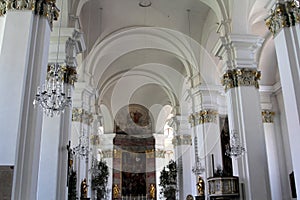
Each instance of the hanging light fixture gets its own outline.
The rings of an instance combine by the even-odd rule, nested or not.
[[[232,130],[231,138],[230,141],[230,145],[227,146],[225,154],[230,157],[233,158],[238,158],[244,155],[245,151],[245,149],[240,141],[240,139],[237,131],[236,130]]]
[[[37,105],[41,106],[44,112],[48,116],[53,117],[54,115],[58,115],[63,112],[66,107],[70,107],[72,103],[70,90],[69,88],[66,95],[66,90],[64,86],[65,79],[66,68],[62,67],[58,62],[59,50],[61,33],[62,16],[59,22],[58,39],[57,53],[56,60],[55,64],[52,64],[48,66],[47,78],[46,79],[45,84],[42,85],[42,87],[39,86],[32,105],[37,106]],[[63,0],[62,0],[61,7],[61,17],[62,15],[63,5]]]
[[[75,155],[78,155],[83,157],[87,157],[90,151],[89,148],[89,137],[86,135],[84,134],[79,137],[79,143],[76,147],[75,146],[73,150],[75,153]]]

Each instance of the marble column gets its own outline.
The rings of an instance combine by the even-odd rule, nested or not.
[[[47,7],[44,12],[40,12],[39,7],[30,2],[30,3],[19,4],[14,7],[7,6],[1,7],[1,15],[5,14],[3,21],[5,21],[1,36],[1,51],[0,56],[1,80],[6,83],[0,86],[1,93],[6,94],[0,99],[1,111],[2,114],[0,118],[3,129],[0,135],[0,140],[5,142],[1,147],[1,152],[7,152],[0,157],[1,164],[8,165],[15,165],[12,194],[12,199],[36,199],[37,193],[37,181],[39,165],[40,142],[41,134],[42,114],[41,110],[33,108],[32,102],[35,95],[37,86],[41,84],[45,79],[48,55],[48,51],[52,21],[58,14],[55,4],[43,2],[39,2],[39,4],[50,4],[41,6]],[[33,13],[43,13],[41,16]],[[12,3],[10,0],[5,3]]]
[[[220,38],[220,42],[216,49],[216,55],[220,56],[224,59],[224,73],[222,83],[225,88],[228,108],[229,127],[231,131],[231,137],[233,130],[237,132],[242,145],[246,148],[246,152],[241,158],[233,159],[233,174],[239,177],[241,185],[241,197],[248,199],[271,199],[270,193],[268,171],[267,158],[264,133],[261,117],[261,111],[258,87],[258,81],[261,73],[257,71],[257,65],[255,61],[255,57],[256,53],[263,41],[260,37],[251,35],[245,35],[229,34]]]
[[[300,141],[300,133],[299,135],[300,125],[299,121],[300,119],[300,47],[300,26],[299,21],[300,23],[299,5],[294,1],[287,1],[283,2],[279,2],[275,4],[275,9],[271,11],[271,15],[267,18],[266,23],[271,33],[273,33],[280,77],[284,102],[284,109],[285,107],[288,134],[290,145],[293,169],[297,194],[299,197],[300,193],[300,162],[299,155],[300,147],[297,141]]]

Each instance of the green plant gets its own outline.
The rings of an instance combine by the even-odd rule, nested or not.
[[[177,178],[177,166],[175,162],[176,161],[171,160],[167,166],[165,166],[161,172],[160,179],[160,184],[159,184],[162,188],[160,192],[165,198],[170,199],[175,199],[176,188]]]
[[[97,161],[96,169],[95,170],[92,175],[91,187],[92,189],[97,191],[97,199],[102,199],[105,195],[107,191],[107,186],[108,178],[109,174],[108,167],[105,161],[101,160],[99,162]]]

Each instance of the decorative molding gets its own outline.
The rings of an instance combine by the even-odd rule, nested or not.
[[[259,85],[258,80],[260,80],[261,74],[261,72],[254,68],[234,68],[236,69],[228,70],[227,70],[223,76],[222,80],[222,84],[225,88],[226,93],[228,90],[229,89],[236,87],[245,86],[254,86],[259,89]]]
[[[190,135],[178,135],[174,137],[172,141],[172,144],[175,146],[188,145],[192,145],[192,139]]]
[[[189,116],[189,122],[191,125],[191,127],[198,126],[196,125],[207,123],[217,123],[217,119],[218,113],[216,110],[210,109],[205,109],[198,112],[194,113]]]
[[[297,0],[293,0],[291,1],[281,2],[277,2],[275,5],[274,9],[275,10],[271,9],[271,14],[265,19],[266,25],[271,33],[275,36],[282,28],[294,26],[298,23],[300,22],[300,8],[299,1]]]
[[[59,14],[59,10],[56,5],[56,0],[4,0],[0,1],[0,16],[6,15],[7,11],[22,10],[31,10],[37,15],[43,16],[47,18],[52,29],[53,23],[53,21],[58,19]]]
[[[73,108],[72,113],[72,121],[77,122],[86,123],[84,124],[91,125],[93,121],[93,114],[88,112],[89,111],[86,111],[82,108]]]
[[[274,118],[275,112],[274,112],[270,110],[265,109],[263,110],[262,111],[262,119],[263,123],[272,123],[274,122]]]

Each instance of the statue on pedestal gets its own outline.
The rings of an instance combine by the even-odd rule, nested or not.
[[[117,184],[115,184],[113,188],[113,199],[118,199],[120,192],[120,190]]]
[[[151,199],[155,199],[155,188],[154,184],[150,184],[150,190],[149,188],[150,197]]]
[[[205,185],[204,181],[200,175],[198,178],[198,181],[196,185],[197,185],[198,195],[200,196],[204,196],[205,194]]]
[[[88,192],[86,179],[85,177],[81,183],[81,198],[87,198],[87,192]]]

